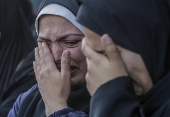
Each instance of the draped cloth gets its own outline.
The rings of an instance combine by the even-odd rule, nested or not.
[[[23,12],[17,0],[0,0],[0,31],[1,35],[0,40],[0,103],[2,100],[1,101],[4,92],[7,88],[10,83],[11,83],[11,79],[19,63],[27,54],[33,50],[36,45],[35,40],[32,35],[32,34],[28,25],[28,23],[24,16]]]
[[[35,61],[34,52],[33,50],[32,52],[27,55],[24,60],[23,59],[19,68],[18,68],[11,79],[11,83],[4,92],[2,97],[2,101],[0,105],[0,117],[7,117],[8,114],[10,110],[13,106],[14,103],[19,95],[24,92],[31,88],[32,86],[36,84],[36,80],[33,68],[33,61]]]
[[[141,106],[141,113],[145,116],[150,116],[155,114],[155,117],[160,116],[170,108],[170,106],[166,106],[169,104],[170,94],[170,49],[170,1],[168,0],[96,0],[80,0],[81,4],[77,17],[77,21],[84,26],[88,28],[101,36],[106,33],[110,35],[110,36],[116,44],[124,48],[134,52],[140,54],[145,64],[153,82],[155,86],[140,100]],[[100,99],[100,97],[99,97],[92,101],[97,103]],[[101,107],[97,107],[102,110]],[[110,92],[113,90],[115,89],[111,89]]]
[[[44,103],[39,90],[37,87],[36,89],[30,92],[26,97],[20,106],[19,109],[17,117],[46,117],[45,112],[45,108]],[[86,84],[84,83],[72,87],[71,92],[67,101],[68,106],[76,111],[84,111],[87,115],[89,111],[90,97],[90,96],[86,88]],[[75,15],[76,15],[79,7],[78,3],[74,0],[43,0],[39,8],[39,12],[45,8],[45,6],[52,4],[57,4],[63,6],[69,10]],[[55,14],[56,13],[52,14],[55,15]],[[57,12],[56,10],[55,12]]]
[[[148,70],[153,82],[155,83],[168,73],[170,69],[170,61],[169,63],[170,57],[169,53],[170,43],[169,35],[170,29],[170,15],[169,8],[168,4],[166,0],[142,0],[138,1],[134,0],[120,0],[122,1],[114,0],[110,0],[104,1],[100,0],[97,2],[94,0],[82,0],[82,4],[77,17],[77,21],[86,27],[90,29],[100,35],[107,33],[110,35],[115,43],[120,46],[127,49],[140,54],[143,59],[146,66]]]

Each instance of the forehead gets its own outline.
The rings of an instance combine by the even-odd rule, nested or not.
[[[60,16],[52,15],[44,15],[40,17],[39,22],[39,36],[41,36],[51,38],[62,36],[66,34],[75,33],[77,33],[82,34],[80,30],[71,23],[71,22],[64,18]]]

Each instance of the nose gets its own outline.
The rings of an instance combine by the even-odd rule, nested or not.
[[[64,48],[58,44],[56,45],[54,45],[51,50],[55,61],[56,63],[60,63],[63,51],[64,51]]]

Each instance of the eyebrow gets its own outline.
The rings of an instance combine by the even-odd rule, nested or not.
[[[58,39],[59,40],[67,38],[71,36],[85,36],[83,34],[79,34],[69,33],[71,34],[67,34],[56,39]],[[50,39],[42,37],[43,36],[38,36],[39,39],[46,40],[50,40]]]

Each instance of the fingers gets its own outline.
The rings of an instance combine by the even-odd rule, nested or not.
[[[42,43],[42,48],[44,56],[44,58],[46,65],[47,65],[53,68],[56,67],[55,65],[53,56],[49,48],[45,42]]]
[[[40,59],[39,58],[39,63],[41,67],[45,66],[44,53],[43,52],[42,43],[40,42],[38,42],[39,51],[39,55]],[[37,62],[38,62],[38,61],[37,60]]]
[[[40,67],[39,63],[40,59],[39,52],[39,50],[36,46],[35,51],[35,61],[38,61],[36,63],[36,67],[37,71],[40,71]]]
[[[36,78],[37,80],[38,78],[37,64],[36,61],[34,61],[33,64],[34,71]]]
[[[62,55],[61,62],[61,77],[64,78],[70,78],[71,77],[70,68],[71,61],[70,52],[67,50],[65,50]]]
[[[88,60],[94,60],[95,62],[96,58],[98,58],[103,57],[101,55],[96,52],[91,48],[89,46],[86,41],[86,39],[85,37],[82,41],[82,45],[81,50],[86,57],[90,59]]]
[[[116,46],[112,40],[109,36],[110,35],[105,34],[101,37],[101,41],[102,43],[107,56],[109,57],[107,58],[111,61],[120,56],[119,53],[119,52]]]
[[[39,51],[37,47],[35,49],[35,60],[38,61],[40,60]]]

